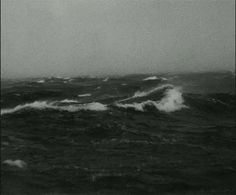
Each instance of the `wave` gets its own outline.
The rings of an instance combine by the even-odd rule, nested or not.
[[[78,97],[87,97],[92,95],[88,93],[86,94],[79,94]]]
[[[101,89],[101,86],[99,86],[94,89],[97,90]]]
[[[38,81],[36,82],[38,83],[45,83],[45,80],[40,80]]]
[[[168,79],[164,77],[161,77],[162,82],[163,81],[167,81]]]
[[[108,77],[104,79],[103,82],[107,82],[109,79],[109,77]]]
[[[174,87],[173,85],[169,84],[165,84],[160,86],[159,86],[151,89],[147,91],[139,91],[135,92],[134,96],[133,97],[133,98],[140,97],[144,97],[149,95],[157,91],[170,87]]]
[[[154,80],[158,80],[158,77],[156,76],[151,76],[149,77],[148,77],[144,79],[143,80],[143,81]]]
[[[45,101],[36,101],[32,103],[30,103],[19,105],[13,108],[2,109],[1,111],[1,115],[9,114],[20,111],[20,110],[28,108],[41,109],[49,108],[53,108],[54,107],[50,104],[52,103],[48,103]]]
[[[143,91],[139,91],[135,92],[133,96],[125,99],[120,100],[117,102],[121,102],[136,98],[143,97],[147,96],[153,93],[158,91],[169,87],[169,88],[173,88],[174,86],[170,84],[163,84],[165,85],[158,86],[149,90]]]
[[[165,97],[157,104],[157,108],[161,111],[171,112],[175,111],[180,110],[183,108],[187,108],[186,104],[185,106],[184,104],[184,100],[182,95],[181,88],[178,88],[176,87],[172,89],[168,89],[166,93],[165,92]]]
[[[169,112],[173,112],[179,110],[180,110],[183,108],[187,108],[186,104],[185,106],[184,104],[184,100],[182,96],[181,89],[176,87],[174,87],[174,88],[166,90],[165,95],[160,101],[155,101],[149,100],[139,103],[133,102],[135,103],[126,104],[116,103],[116,106],[124,108],[132,108],[138,111],[144,111],[146,106],[153,106],[160,111]]]
[[[21,110],[30,109],[42,110],[47,109],[52,109],[61,111],[76,112],[82,110],[99,111],[103,111],[107,110],[107,106],[98,102],[94,102],[85,104],[67,105],[60,105],[60,102],[56,101],[51,102],[45,101],[35,101],[35,102],[19,105],[13,108],[3,109],[1,111],[1,115],[9,114],[17,112]]]
[[[62,103],[78,103],[78,101],[76,100],[69,99],[65,99],[60,101]]]
[[[158,80],[167,81],[168,79],[164,77],[163,77],[152,76],[148,77],[142,80],[145,81],[154,80]]]
[[[20,168],[26,168],[27,164],[23,161],[18,159],[19,160],[13,160],[9,159],[4,161],[3,160],[3,164],[6,164],[10,166],[14,166]]]

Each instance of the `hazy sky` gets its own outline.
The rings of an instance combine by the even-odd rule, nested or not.
[[[58,76],[71,76],[89,74],[119,74],[176,71],[192,71],[215,70],[221,69],[234,70],[235,62],[235,0],[230,0],[1,0],[1,77]]]

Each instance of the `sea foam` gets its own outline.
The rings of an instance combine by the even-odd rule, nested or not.
[[[79,94],[78,97],[88,97],[92,95],[88,93],[86,94]]]
[[[144,81],[155,80],[159,80],[159,79],[163,81],[167,81],[168,79],[164,77],[163,77],[152,76],[148,77],[142,80]]]
[[[35,101],[35,102],[23,104],[21,105],[19,105],[13,108],[9,108],[3,109],[1,111],[1,115],[14,113],[15,112],[28,108],[41,109],[49,108],[53,108],[53,105],[52,104],[47,102],[48,101]]]
[[[61,111],[76,112],[82,110],[100,111],[104,111],[107,110],[107,106],[98,102],[93,102],[85,104],[67,105],[60,105],[61,101],[51,101],[53,102],[47,101],[35,101],[35,102],[19,105],[13,108],[3,109],[1,111],[1,115],[9,114],[14,113],[21,110],[30,109],[42,110],[47,109],[52,109]]]
[[[132,97],[134,98],[138,97],[142,97],[147,96],[157,91],[164,89],[168,87],[173,87],[173,85],[169,84],[163,84],[165,85],[158,86],[149,90],[145,91],[139,91],[135,92],[134,96]]]
[[[13,160],[9,159],[4,161],[3,160],[3,164],[6,164],[10,166],[14,166],[20,168],[26,168],[27,164],[23,161],[18,159],[19,160]]]
[[[158,102],[156,106],[158,110],[167,112],[171,112],[175,111],[180,110],[183,108],[187,108],[186,104],[185,106],[184,104],[184,100],[182,96],[181,89],[182,88],[176,88],[176,87],[172,89],[168,89],[165,94],[164,98],[162,98],[160,102]]]
[[[108,77],[104,79],[103,82],[107,82],[109,79],[109,77]]]
[[[142,80],[144,81],[153,80],[157,80],[159,78],[156,76],[152,76],[148,77]]]
[[[36,82],[38,83],[45,83],[45,80],[40,80],[38,81]]]
[[[60,101],[62,103],[78,103],[78,101],[76,100],[69,99],[65,99]]]
[[[146,106],[153,106],[157,109],[161,111],[168,112],[173,112],[179,110],[180,110],[183,108],[187,108],[186,104],[185,106],[184,104],[184,100],[182,96],[181,89],[176,87],[174,87],[174,88],[166,90],[165,95],[160,101],[154,101],[150,100],[144,101],[140,103],[135,103],[137,102],[124,104],[118,103],[116,103],[116,106],[124,108],[133,108],[138,111],[144,111]]]
[[[169,87],[169,88],[173,88],[174,86],[170,84],[163,84],[163,85],[152,88],[148,90],[143,91],[139,91],[135,92],[133,96],[128,98],[117,101],[120,102],[126,101],[128,100],[137,98],[142,97],[148,96],[149,95],[153,93]]]

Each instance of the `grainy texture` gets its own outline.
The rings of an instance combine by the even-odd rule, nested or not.
[[[236,166],[235,98],[234,83],[235,76],[230,72],[224,73],[212,73],[169,75],[156,75],[158,79],[143,81],[151,75],[132,75],[107,79],[103,78],[75,78],[70,80],[61,78],[45,78],[25,80],[8,80],[2,82],[1,110],[2,114],[1,125],[2,134],[1,139],[2,176],[1,189],[3,195],[9,195],[32,194],[36,195],[95,194],[235,194]],[[125,99],[121,104],[141,103],[150,100],[158,102],[166,98],[167,91],[174,89],[178,86],[182,86],[181,94],[185,107],[171,112],[161,111],[153,104],[144,106],[143,111],[139,111],[132,108],[118,107],[115,102]],[[24,161],[27,166],[22,168],[2,162],[9,159],[14,161],[18,159]],[[81,109],[81,105],[87,106],[92,102],[101,102],[90,109]],[[144,97],[133,97],[136,91],[147,93]],[[167,87],[148,94],[150,90],[163,85]],[[35,101],[42,102],[46,100],[47,104],[29,104]],[[29,105],[18,109],[11,109],[19,105],[25,105]],[[87,94],[91,96],[78,97],[79,94]],[[102,104],[107,107],[102,111],[97,111],[98,108],[103,109]],[[48,105],[53,102],[53,106]],[[73,110],[74,106],[78,110]]]

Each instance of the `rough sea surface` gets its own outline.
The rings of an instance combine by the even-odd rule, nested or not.
[[[102,78],[90,77],[60,78],[45,78],[18,80],[2,80],[1,87],[1,190],[3,195],[36,195],[125,194],[195,194],[236,194],[236,138],[235,105],[235,74],[230,72],[222,72],[212,73],[201,73],[150,75],[133,75]]]

